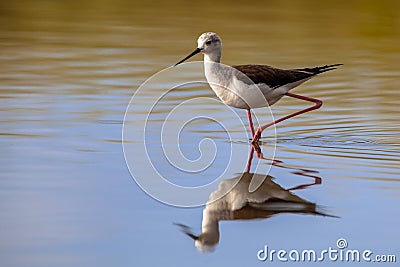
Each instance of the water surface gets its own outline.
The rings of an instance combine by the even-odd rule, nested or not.
[[[330,246],[335,247],[338,238],[346,238],[350,248],[371,250],[378,254],[396,254],[398,259],[400,211],[398,205],[400,192],[398,108],[400,104],[398,81],[400,74],[400,7],[397,1],[359,1],[328,3],[317,1],[281,1],[262,4],[220,2],[156,2],[140,3],[121,1],[4,1],[0,4],[0,116],[1,168],[0,191],[0,257],[5,266],[68,266],[153,265],[182,266],[227,265],[236,266],[266,264],[258,261],[256,253],[266,245],[275,249],[324,249]],[[277,126],[276,159],[282,162],[268,173],[280,187],[287,189],[314,182],[314,178],[297,174],[303,169],[309,170],[308,174],[320,177],[322,183],[293,191],[297,196],[321,207],[326,212],[339,218],[289,213],[281,213],[265,219],[220,221],[220,240],[213,253],[201,254],[190,239],[173,222],[190,226],[195,234],[201,233],[203,208],[178,208],[160,203],[144,193],[132,179],[125,163],[121,142],[122,126],[125,110],[136,89],[150,76],[171,65],[195,48],[195,40],[200,33],[212,30],[223,38],[223,63],[228,64],[260,63],[286,68],[294,68],[336,63],[344,63],[340,69],[322,75],[297,88],[295,92],[322,99],[324,103],[322,108]],[[225,175],[232,179],[245,170],[250,148],[245,135],[230,143],[219,126],[201,119],[186,130],[182,142],[183,152],[190,158],[198,157],[198,140],[211,137],[223,150],[230,145],[239,155],[234,157],[237,169]],[[225,168],[224,157],[218,158],[207,172],[198,174],[179,173],[160,157],[157,166],[177,184],[200,184],[211,181]],[[156,127],[177,103],[200,96],[216,98],[208,87],[198,85],[189,87],[168,96],[151,119]],[[212,113],[239,135],[242,131],[241,121],[234,119],[221,107],[196,105],[187,114]],[[271,109],[277,118],[306,106],[304,102],[284,98]],[[149,104],[144,98],[142,106],[136,106],[137,114],[144,112]],[[185,72],[188,78],[202,78],[202,72]],[[169,84],[159,83],[154,92],[162,92]],[[262,148],[266,153],[271,136],[266,136]],[[267,175],[268,168],[263,167],[257,173]],[[159,151],[154,144],[152,152],[156,159]],[[245,122],[245,112],[237,111]],[[261,161],[255,157],[253,164]]]

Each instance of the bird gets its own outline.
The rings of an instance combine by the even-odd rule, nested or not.
[[[195,50],[174,65],[177,66],[200,52],[204,54],[204,69],[206,78],[211,88],[223,103],[230,106],[241,109],[246,109],[248,121],[252,137],[252,144],[257,146],[260,139],[262,131],[268,127],[298,115],[320,108],[324,104],[322,100],[292,93],[289,91],[319,74],[335,69],[342,64],[334,64],[315,67],[311,67],[295,69],[282,69],[266,65],[251,64],[243,65],[228,66],[221,63],[222,45],[222,40],[215,32],[206,32],[201,34],[197,41],[197,46]],[[265,125],[260,125],[255,132],[251,114],[251,109],[266,107],[273,105],[285,95],[291,97],[307,101],[314,102],[313,106],[307,108],[288,115],[273,121]]]
[[[179,223],[174,223],[181,231],[194,240],[196,248],[202,252],[213,252],[220,240],[220,236],[219,221],[226,221],[266,219],[281,213],[287,213],[322,216],[327,217],[337,218],[337,216],[324,213],[321,207],[296,195],[288,189],[284,188],[275,182],[275,178],[271,176],[263,174],[245,172],[233,178],[224,180],[220,183],[217,190],[211,193],[209,199],[203,211],[202,224],[202,232],[198,235],[194,234],[189,226]],[[249,187],[252,179],[257,179],[263,181],[261,185],[253,192],[249,192]]]

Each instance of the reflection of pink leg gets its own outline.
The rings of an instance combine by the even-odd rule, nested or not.
[[[315,105],[311,107],[304,109],[281,118],[271,122],[263,126],[258,127],[258,128],[253,138],[252,142],[253,144],[258,142],[261,136],[262,131],[268,127],[272,125],[276,124],[285,120],[304,113],[317,109],[321,107],[323,102],[321,100],[313,98],[295,94],[291,93],[288,93],[285,95],[295,98],[315,103]]]
[[[252,144],[252,148],[249,157],[246,169],[246,172],[250,172],[251,163],[252,161],[254,152],[256,152],[257,157],[262,160],[266,160],[271,161],[271,165],[277,167],[292,170],[291,173],[302,176],[309,177],[314,179],[313,183],[302,184],[288,189],[286,189],[290,191],[302,189],[315,185],[322,184],[322,178],[316,175],[320,172],[314,170],[292,167],[290,167],[286,165],[280,160],[274,159],[270,159],[263,157],[261,150],[261,149],[257,143],[256,144]]]
[[[253,159],[254,151],[254,147],[252,147],[250,152],[246,168],[246,172],[245,170],[246,173],[250,173],[251,164]]]
[[[318,176],[308,174],[302,171],[298,171],[300,172],[292,172],[295,174],[308,177],[314,178],[314,183],[304,184],[287,189],[287,190],[292,191],[296,190],[303,189],[310,186],[317,185],[322,183],[322,178]]]
[[[256,153],[257,158],[262,159],[266,159],[263,156],[260,146],[259,147],[258,143],[253,143],[252,141],[252,151],[255,151]]]
[[[251,112],[248,108],[247,113],[247,115],[250,128],[252,136],[252,138],[254,138],[254,134],[255,135],[253,123],[251,115]]]

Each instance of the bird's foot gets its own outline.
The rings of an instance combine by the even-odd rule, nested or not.
[[[257,145],[258,147],[259,140],[261,136],[261,132],[259,128],[254,135],[252,139],[252,145]]]
[[[257,130],[257,131],[253,137],[252,141],[251,143],[254,150],[256,152],[257,158],[261,158],[263,157],[260,146],[259,145],[259,140],[261,135],[261,131]]]

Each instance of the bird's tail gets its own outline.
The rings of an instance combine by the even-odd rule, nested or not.
[[[308,68],[296,69],[299,71],[303,71],[308,72],[314,74],[319,74],[328,71],[333,70],[338,68],[335,68],[344,64],[333,64],[331,65],[320,66],[318,67]]]

